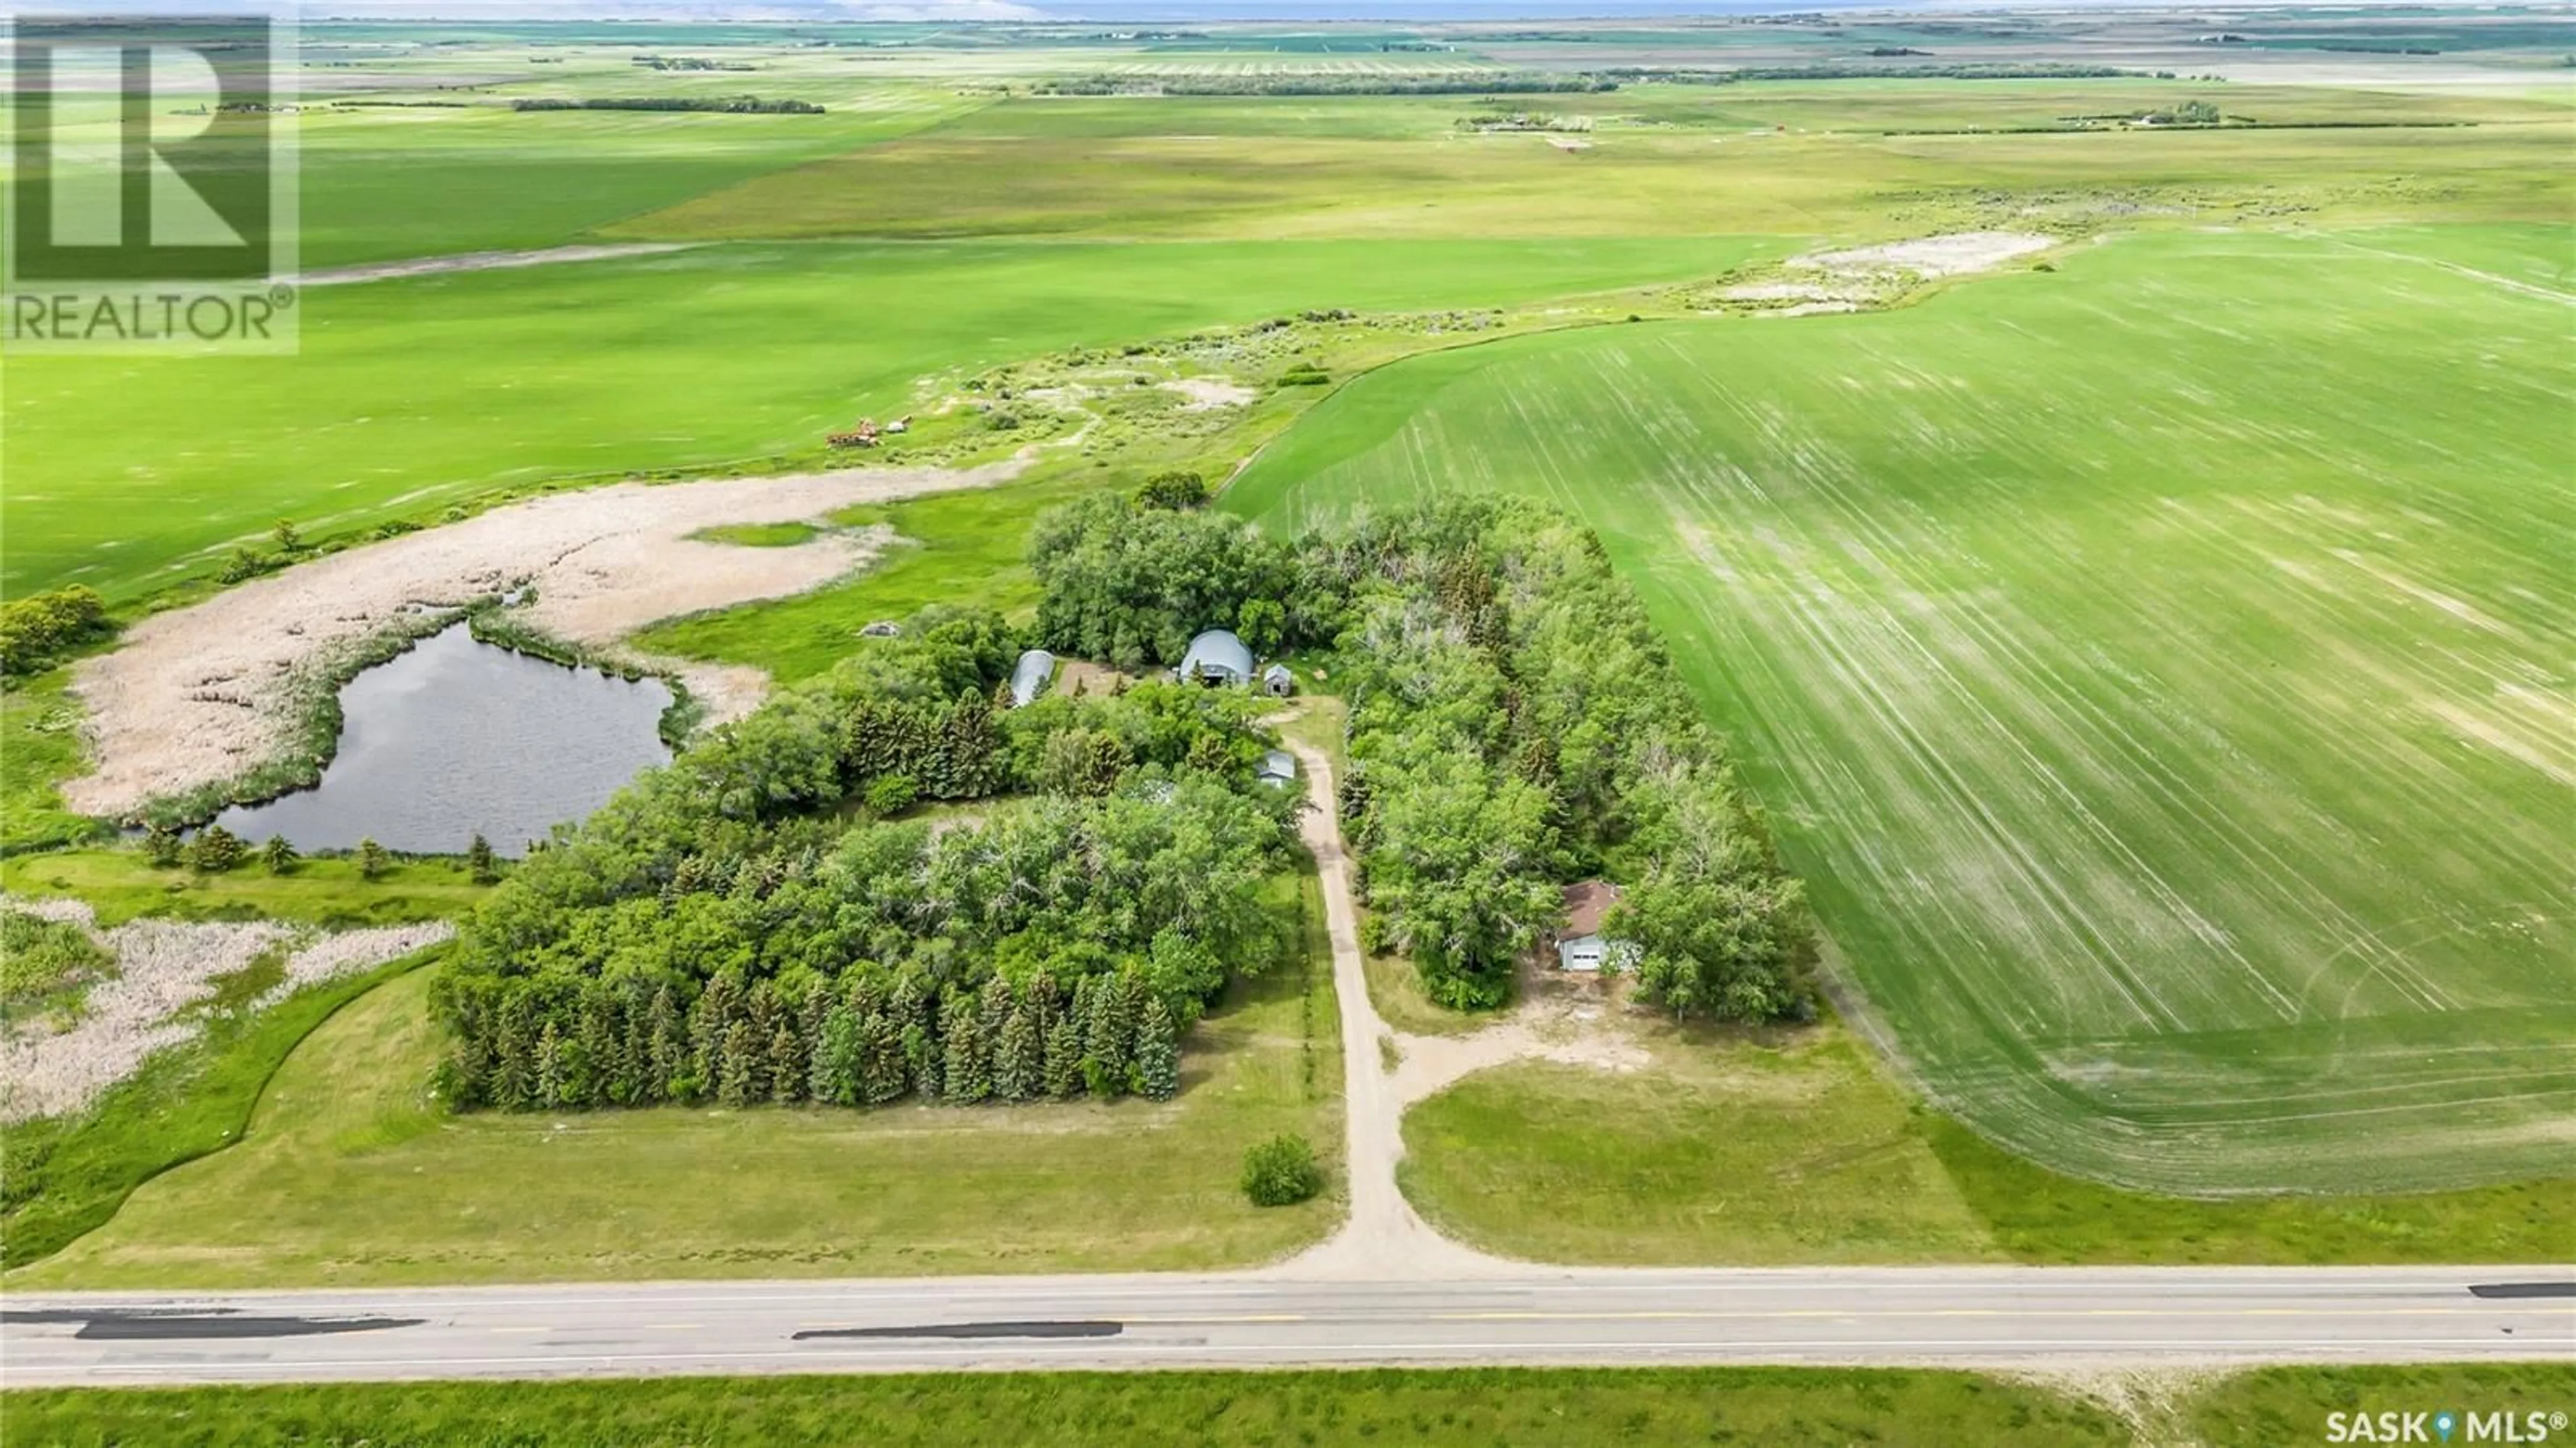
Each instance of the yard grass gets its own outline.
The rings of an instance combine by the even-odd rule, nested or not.
[[[2576,1363],[2529,1363],[2274,1367],[2233,1375],[2178,1398],[2157,1415],[2156,1441],[2224,1445],[2269,1445],[2325,1442],[2331,1412],[2422,1414],[2443,1411],[2508,1414],[2516,1423],[2515,1438],[2487,1437],[2483,1441],[2535,1443],[2562,1439],[2564,1418],[2544,1439],[2528,1431],[2525,1416],[2538,1411],[2546,1427],[2551,1415],[2576,1411]],[[2453,1434],[2453,1441],[2470,1441],[2464,1424]]]
[[[1547,1262],[1642,1266],[2011,1261],[2035,1265],[2278,1265],[2520,1263],[2562,1260],[2576,1241],[2576,1181],[2564,1177],[2442,1193],[2347,1197],[2282,1195],[2213,1201],[2135,1194],[2052,1172],[1989,1143],[1887,1080],[1860,1043],[1836,1025],[1770,1040],[1659,1035],[1647,1069],[1618,1073],[1539,1062],[1514,1063],[1469,1075],[1407,1113],[1401,1181],[1410,1200],[1445,1231],[1498,1255]]]
[[[153,1054],[135,1075],[111,1088],[80,1115],[15,1123],[0,1135],[0,1264],[13,1268],[46,1256],[110,1219],[139,1185],[173,1168],[238,1142],[263,1092],[291,1051],[337,1010],[419,965],[415,957],[367,973],[310,987],[262,1012],[209,1007],[205,1031],[191,1042]]]
[[[187,868],[155,869],[134,848],[118,846],[0,859],[0,890],[23,896],[70,896],[90,903],[104,928],[145,916],[186,920],[249,920],[265,918],[336,927],[393,924],[462,916],[492,888],[472,882],[462,859],[397,859],[376,881],[363,879],[354,858],[316,857],[301,860],[289,874],[271,874],[256,858],[228,872],[210,874]]]
[[[1647,1069],[1617,1073],[1543,1062],[1518,1063],[1475,1073],[1411,1109],[1399,1177],[1409,1199],[1441,1230],[1498,1255],[1554,1263],[1652,1266],[2000,1261],[2002,1255],[1935,1157],[1905,1094],[1873,1071],[1860,1045],[1837,1029],[1780,1044],[1715,1044],[1658,1033]]]
[[[1422,987],[1420,973],[1410,960],[1398,955],[1372,953],[1364,958],[1364,975],[1372,1004],[1386,1024],[1398,1032],[1416,1035],[1449,1036],[1470,1034],[1492,1023],[1491,1013],[1471,1013],[1451,1009],[1432,1000]],[[1359,911],[1366,916],[1365,905]]]
[[[1336,1177],[1340,1071],[1329,962],[1311,876],[1274,884],[1277,908],[1299,914],[1301,951],[1230,997],[1187,1038],[1179,1099],[991,1108],[658,1110],[551,1115],[443,1115],[425,1096],[441,1042],[426,1009],[432,970],[407,975],[364,996],[312,1034],[275,1075],[239,1145],[155,1177],[104,1226],[6,1280],[11,1288],[191,1288],[769,1276],[790,1277],[1217,1268],[1272,1261],[1323,1237],[1345,1210],[1339,1187],[1297,1208],[1255,1209],[1239,1192],[1240,1155],[1252,1141],[1294,1130],[1323,1145]]]
[[[148,1443],[174,1448],[231,1448],[280,1443],[545,1444],[552,1448],[630,1448],[644,1444],[688,1444],[698,1448],[837,1448],[845,1444],[964,1445],[1041,1442],[1066,1448],[1252,1448],[1286,1444],[1398,1443],[1426,1448],[1555,1448],[1692,1442],[1871,1443],[1887,1448],[1939,1448],[1967,1442],[1999,1448],[2112,1448],[2132,1438],[2109,1412],[2039,1386],[1966,1373],[1916,1370],[1467,1368],[1439,1371],[949,1373],[531,1383],[342,1384],[228,1388],[15,1391],[0,1396],[0,1416],[15,1440],[81,1448]]]
[[[2556,232],[2508,226],[2138,236],[2069,251],[2054,272],[1997,275],[1883,314],[1616,327],[1504,341],[1397,363],[1348,384],[1254,461],[1222,503],[1280,528],[1445,490],[1485,489],[1551,498],[1594,524],[1740,760],[1842,959],[1936,1105],[2047,1167],[2132,1190],[2199,1196],[2275,1190],[2344,1198],[2564,1176],[2576,1078],[2576,921],[2561,907],[2576,777],[2564,662],[2576,640],[2563,541],[2575,530],[2564,398],[2576,390]]]

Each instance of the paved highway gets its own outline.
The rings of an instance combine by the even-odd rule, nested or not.
[[[2018,1269],[2014,1268],[1546,1271],[1451,1281],[1320,1281],[1286,1272],[1197,1275],[510,1287],[188,1295],[10,1295],[0,1303],[0,1382],[7,1386],[1018,1368],[1341,1365],[1826,1363],[1985,1366],[2542,1358],[2576,1360],[2576,1272],[2551,1269]]]

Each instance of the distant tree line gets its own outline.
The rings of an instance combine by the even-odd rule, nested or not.
[[[1562,883],[1608,872],[1630,883],[1612,929],[1637,945],[1641,993],[1681,1014],[1756,1021],[1801,1016],[1812,1010],[1813,938],[1801,886],[1781,869],[1762,819],[1739,796],[1730,767],[1629,590],[1590,531],[1537,503],[1458,499],[1365,518],[1284,544],[1230,518],[1101,495],[1049,511],[1033,530],[1031,563],[1043,587],[1038,627],[1056,647],[1169,661],[1198,627],[1275,607],[1279,645],[1332,649],[1335,679],[1353,707],[1341,811],[1358,859],[1372,945],[1408,954],[1434,998],[1462,1010],[1502,1003],[1516,962],[1560,923]]]
[[[756,65],[748,62],[685,56],[667,56],[655,54],[638,54],[631,57],[631,63],[659,71],[708,72],[748,72],[758,69]]]
[[[1719,69],[1656,67],[1613,67],[1597,74],[1616,81],[1676,84],[1721,85],[1741,82],[1858,79],[1946,79],[1950,80],[2148,78],[2146,72],[2103,65],[2045,62],[1973,62],[1923,66],[1897,66],[1837,63]]]
[[[1178,1069],[1163,1057],[1229,978],[1262,971],[1291,943],[1261,892],[1288,863],[1292,799],[1255,783],[1254,699],[1156,681],[1090,697],[1048,696],[1015,711],[994,704],[1019,642],[992,613],[936,609],[696,744],[530,855],[476,911],[435,994],[454,1044],[443,1076],[456,1106],[539,1109],[677,1101],[869,1103],[883,1099],[1020,1100],[1066,1092],[1026,1089],[1024,1035],[1037,1035],[1037,1071],[1069,1059],[1086,1094],[1161,1093]],[[902,1076],[853,1077],[851,1049],[888,1031],[911,1042]],[[925,822],[874,819],[915,799],[998,800],[987,817]],[[684,1061],[667,1045],[674,1020],[693,1045]]]
[[[747,114],[823,114],[824,106],[799,99],[771,99],[744,95],[727,97],[523,98],[512,101],[511,109],[521,112],[594,110]]]
[[[1181,75],[1143,77],[1106,74],[1039,81],[1032,90],[1036,95],[1103,96],[1145,93],[1179,96],[1304,96],[1587,93],[1616,91],[1620,81],[1609,76],[1514,70],[1437,72],[1408,75],[1367,74]]]

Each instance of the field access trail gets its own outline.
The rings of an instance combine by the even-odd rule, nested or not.
[[[1342,1025],[1346,1127],[1345,1169],[1351,1212],[1336,1235],[1279,1269],[1290,1275],[1331,1279],[1416,1280],[1508,1275],[1514,1266],[1454,1243],[1429,1227],[1400,1193],[1395,1171],[1403,1152],[1400,1122],[1404,1104],[1382,1063],[1377,1043],[1391,1034],[1369,998],[1359,938],[1350,860],[1338,820],[1336,782],[1331,759],[1310,744],[1291,742],[1307,784],[1309,806],[1299,825],[1320,877],[1333,958],[1335,995]]]

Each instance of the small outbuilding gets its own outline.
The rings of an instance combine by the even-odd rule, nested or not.
[[[1261,676],[1261,686],[1264,693],[1272,697],[1283,698],[1289,697],[1294,691],[1294,681],[1292,673],[1285,665],[1274,663],[1263,670]]]
[[[1624,966],[1634,957],[1634,944],[1612,938],[1603,931],[1606,919],[1622,897],[1618,887],[1606,881],[1592,880],[1565,886],[1562,894],[1565,921],[1556,938],[1560,970],[1590,974]]]
[[[900,625],[894,620],[877,620],[869,623],[860,629],[860,636],[870,638],[888,638],[897,636],[901,633]]]
[[[1010,677],[1009,688],[1013,707],[1025,707],[1044,691],[1053,678],[1057,662],[1055,656],[1045,650],[1031,649],[1020,654]]]
[[[1246,687],[1253,681],[1255,662],[1250,651],[1237,635],[1228,630],[1212,629],[1201,633],[1191,640],[1176,673],[1178,680],[1222,687]]]
[[[1259,782],[1277,787],[1290,787],[1294,785],[1297,775],[1295,758],[1288,752],[1283,750],[1271,750],[1266,753],[1258,768]]]

